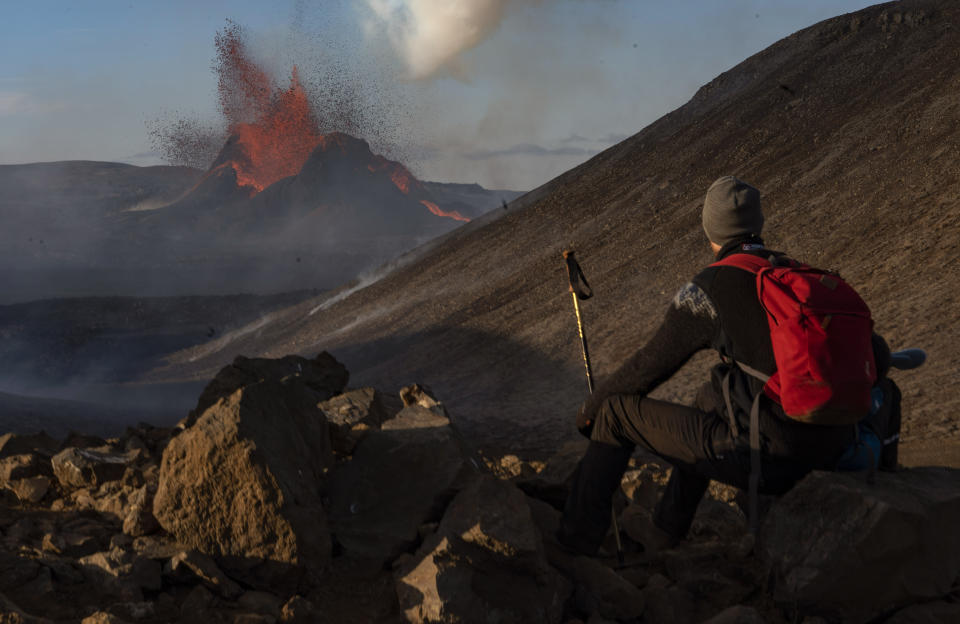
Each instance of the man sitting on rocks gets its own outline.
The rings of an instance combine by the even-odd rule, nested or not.
[[[834,470],[840,457],[855,440],[855,427],[804,423],[787,416],[780,405],[763,393],[764,382],[744,372],[744,367],[770,375],[777,369],[766,314],[759,301],[755,274],[733,266],[709,266],[678,291],[662,323],[648,343],[613,373],[581,407],[577,420],[578,429],[590,438],[589,446],[575,473],[557,539],[578,552],[595,553],[608,532],[612,499],[636,445],[672,463],[673,471],[642,544],[649,553],[673,545],[686,536],[700,501],[711,479],[747,490],[751,469],[749,434],[751,409],[758,394],[762,493],[782,494],[812,469]],[[715,181],[707,191],[702,214],[703,227],[718,261],[734,254],[750,254],[764,258],[783,255],[766,249],[760,236],[764,220],[758,190],[731,175]],[[693,407],[647,398],[648,393],[673,375],[695,353],[710,346],[737,364],[720,363],[711,371],[711,381],[699,391]],[[729,401],[736,418],[728,419],[723,384],[729,371]]]

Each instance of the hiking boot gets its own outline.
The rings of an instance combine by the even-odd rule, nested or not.
[[[654,557],[665,550],[670,549],[678,545],[681,540],[657,526],[651,513],[646,509],[638,505],[632,505],[626,509],[620,517],[621,529],[625,535],[642,546],[645,554],[650,557]]]
[[[594,442],[590,443],[571,479],[571,488],[565,506],[557,538],[560,543],[583,554],[595,555],[610,529],[613,493],[619,486],[633,449]]]

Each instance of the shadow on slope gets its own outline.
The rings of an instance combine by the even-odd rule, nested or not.
[[[332,353],[352,371],[350,386],[370,385],[393,391],[415,382],[429,386],[446,406],[454,423],[475,447],[487,453],[512,452],[527,457],[549,456],[566,441],[577,434],[574,425],[575,409],[561,390],[570,386],[582,387],[584,399],[587,389],[582,363],[566,362],[539,349],[510,337],[464,327],[438,326],[418,332],[388,336],[367,342],[358,342],[333,348]],[[578,345],[570,344],[571,350],[579,349]]]

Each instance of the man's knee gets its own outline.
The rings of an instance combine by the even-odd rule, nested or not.
[[[624,403],[629,400],[629,395],[610,395],[603,400],[596,414],[594,427],[591,435],[591,439],[598,442],[615,445],[623,445],[625,440],[623,435],[624,427],[624,420],[627,416]]]
[[[705,413],[718,411],[717,398],[712,385],[710,382],[704,384],[698,389],[693,406],[697,409]]]

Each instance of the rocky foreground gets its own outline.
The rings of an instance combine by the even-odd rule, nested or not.
[[[569,477],[583,447],[569,444],[547,462],[525,462],[515,457],[484,458],[472,451],[439,401],[419,385],[405,388],[398,399],[370,388],[347,390],[348,372],[325,352],[311,360],[292,355],[278,360],[237,358],[209,383],[193,411],[173,429],[141,425],[109,440],[75,433],[60,441],[43,434],[0,436],[0,622],[461,622],[465,623],[602,622],[960,622],[960,470],[923,467],[878,475],[873,483],[856,474],[813,473],[770,507],[758,536],[750,534],[731,490],[713,485],[686,543],[651,557],[635,542],[667,478],[669,467],[635,457],[616,500],[626,558],[572,556],[552,540]]]

